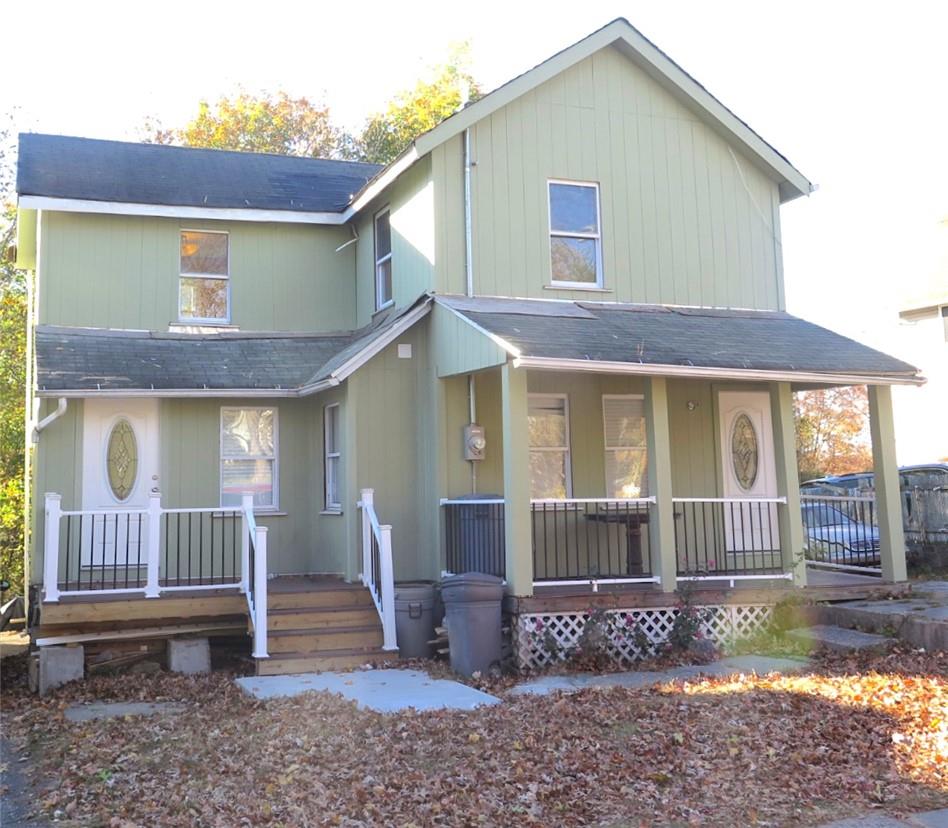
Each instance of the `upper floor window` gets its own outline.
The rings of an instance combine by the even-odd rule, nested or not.
[[[587,288],[603,286],[602,271],[599,196],[599,184],[558,181],[549,181],[549,202],[552,284],[557,286]]]
[[[374,236],[375,252],[376,309],[382,309],[393,302],[392,280],[392,246],[389,208],[385,208],[376,215]]]
[[[531,498],[540,499],[563,499],[571,496],[570,448],[567,399],[565,395],[553,394],[529,394],[528,402],[529,463]]]
[[[229,235],[225,232],[183,230],[180,238],[179,320],[201,322],[229,322],[230,317],[229,300]]]

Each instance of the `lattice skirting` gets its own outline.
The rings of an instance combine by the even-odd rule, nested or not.
[[[514,651],[520,669],[539,669],[564,659],[579,645],[589,614],[586,610],[556,613],[530,613],[517,616],[512,626]],[[616,609],[603,611],[604,621],[600,626],[608,640],[606,649],[619,663],[630,664],[655,653],[667,638],[678,609],[673,606],[645,609]],[[765,626],[773,608],[768,605],[723,605],[701,607],[703,635],[720,647],[752,635]]]

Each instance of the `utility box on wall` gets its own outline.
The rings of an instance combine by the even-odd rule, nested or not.
[[[477,424],[472,423],[465,426],[463,435],[464,443],[464,459],[468,461],[479,461],[485,459],[486,444],[486,440],[484,428]]]

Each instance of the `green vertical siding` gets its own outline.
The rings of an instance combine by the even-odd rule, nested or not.
[[[432,323],[434,334],[434,356],[436,361],[438,376],[442,377],[475,371],[502,364],[507,361],[508,354],[490,338],[450,310],[435,303],[432,314]]]
[[[452,294],[464,294],[466,285],[463,175],[463,138],[457,135],[431,151],[432,180],[434,184],[434,204],[436,228],[436,264],[433,287],[438,292]]]
[[[611,47],[593,55],[472,126],[474,257],[475,289],[478,294],[549,298],[574,298],[774,309],[783,307],[776,183],[623,55]],[[547,182],[551,177],[600,183],[603,261],[606,293],[545,289],[550,280]],[[457,184],[436,182],[438,209],[440,245],[447,250],[453,233],[463,242],[463,203],[456,199]],[[437,175],[461,180],[462,172],[454,147],[443,150],[433,165]]]
[[[167,218],[50,212],[42,212],[39,323],[44,324],[159,330],[178,320],[179,236],[181,228],[223,230],[230,234],[231,323],[245,330],[321,331],[355,327],[354,251],[351,245],[337,253],[336,248],[352,236],[349,228],[266,223],[204,221]]]

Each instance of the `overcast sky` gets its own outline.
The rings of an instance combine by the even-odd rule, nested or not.
[[[932,280],[940,241],[939,222],[948,216],[948,47],[948,5],[939,2],[861,3],[837,0],[676,2],[623,3],[592,0],[563,7],[482,0],[476,3],[253,3],[164,2],[157,4],[86,2],[9,3],[5,9],[4,58],[9,70],[0,87],[0,111],[14,110],[19,129],[118,139],[137,139],[146,116],[156,116],[167,126],[181,125],[194,113],[198,101],[243,87],[252,91],[281,89],[327,101],[339,122],[353,130],[397,90],[413,83],[425,67],[444,58],[451,41],[471,40],[475,74],[489,90],[620,15],[625,17],[786,156],[820,189],[783,208],[784,251],[790,311],[892,350],[900,298]]]

